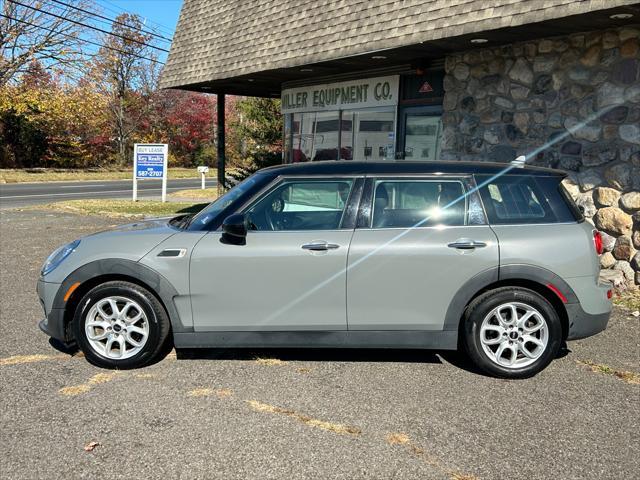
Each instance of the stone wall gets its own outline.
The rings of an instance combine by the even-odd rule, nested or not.
[[[569,174],[566,184],[589,220],[605,233],[606,252],[601,258],[602,267],[613,270],[602,273],[622,288],[640,284],[640,207],[640,26],[543,39],[493,48],[477,49],[447,57],[445,64],[442,151],[442,159],[510,161],[519,155],[535,153],[530,163],[566,170]]]

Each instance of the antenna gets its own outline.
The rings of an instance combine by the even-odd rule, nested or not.
[[[524,155],[520,155],[522,156],[519,156],[511,162],[510,162],[513,166],[518,168],[522,168],[525,166],[526,162],[526,156]]]

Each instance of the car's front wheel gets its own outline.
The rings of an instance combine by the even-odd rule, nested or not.
[[[463,339],[468,354],[480,369],[494,376],[505,378],[528,378],[543,370],[556,356],[562,341],[562,326],[559,316],[549,301],[535,291],[517,287],[506,287],[490,291],[478,297],[470,304],[465,313]]]
[[[91,290],[82,298],[77,307],[73,323],[74,333],[79,346],[89,361],[95,365],[107,368],[132,368],[144,366],[152,361],[159,353],[167,340],[170,328],[170,323],[165,309],[156,297],[146,289],[133,283],[121,281],[110,281],[97,286]]]

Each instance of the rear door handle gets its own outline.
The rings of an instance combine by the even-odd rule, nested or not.
[[[486,243],[473,240],[465,238],[462,238],[446,245],[450,248],[460,249],[465,250],[469,250],[477,248],[482,248],[487,246]]]
[[[338,249],[339,245],[331,243],[324,241],[315,241],[310,243],[302,245],[302,249],[313,251],[325,251],[329,250]]]

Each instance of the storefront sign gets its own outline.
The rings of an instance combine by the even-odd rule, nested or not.
[[[398,104],[399,76],[390,76],[373,78],[287,89],[282,91],[282,113],[309,112],[317,111],[350,109],[383,106],[392,106]]]

